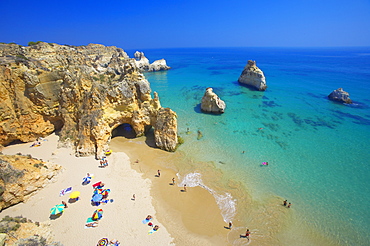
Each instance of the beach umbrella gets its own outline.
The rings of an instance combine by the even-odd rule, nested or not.
[[[103,214],[103,210],[102,209],[98,209],[94,211],[92,218],[94,220],[99,220],[101,219]]]
[[[103,238],[99,240],[97,246],[107,246],[109,243],[108,238]]]
[[[103,196],[102,194],[96,194],[92,197],[92,201],[94,202],[98,202],[102,200]]]
[[[78,198],[80,196],[80,192],[79,191],[75,191],[70,194],[70,198],[73,199]]]
[[[101,194],[103,191],[103,189],[98,188],[94,189],[93,195],[94,194]]]
[[[100,194],[104,197],[108,196],[109,192],[110,194],[110,189],[106,189],[102,190],[99,194]]]
[[[63,212],[65,207],[63,204],[60,204],[56,205],[52,208],[50,210],[50,214],[53,215],[59,214]]]

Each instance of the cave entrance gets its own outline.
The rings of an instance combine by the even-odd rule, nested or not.
[[[112,134],[112,138],[119,136],[124,137],[130,139],[136,138],[136,134],[133,128],[130,124],[126,123],[124,123],[113,129]]]

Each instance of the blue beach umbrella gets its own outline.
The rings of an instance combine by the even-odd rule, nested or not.
[[[92,201],[94,202],[98,202],[102,200],[103,196],[102,194],[96,194],[92,197]]]

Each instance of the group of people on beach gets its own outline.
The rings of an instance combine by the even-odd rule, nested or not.
[[[287,202],[287,200],[284,200],[283,202],[283,206],[287,206],[285,207],[290,208],[292,204]]]

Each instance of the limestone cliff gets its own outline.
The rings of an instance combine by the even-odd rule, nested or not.
[[[333,101],[341,102],[349,104],[353,103],[349,96],[349,93],[345,91],[341,88],[337,88],[339,89],[335,90],[328,95],[328,98]]]
[[[163,117],[160,113],[162,109],[157,93],[152,99],[150,84],[136,66],[135,59],[130,59],[122,49],[112,46],[108,47],[97,44],[90,44],[86,46],[71,46],[45,43],[41,42],[35,45],[24,47],[14,44],[0,44],[0,145],[6,145],[16,140],[24,142],[34,141],[37,137],[43,137],[57,130],[62,143],[70,144],[75,147],[76,154],[80,156],[94,154],[99,158],[108,146],[112,130],[121,124],[127,123],[132,126],[137,136],[142,136],[149,127],[158,125],[157,121]],[[165,111],[171,123],[162,129],[163,133],[156,129],[158,137],[157,147],[170,151],[174,150],[177,144],[177,116],[171,109]],[[165,131],[170,131],[174,133],[169,135]],[[163,145],[163,141],[169,144]]]
[[[137,66],[141,72],[148,71],[150,72],[154,71],[167,70],[171,68],[167,65],[167,64],[165,59],[162,59],[154,61],[151,65],[148,60],[145,56],[143,52],[136,51],[134,55],[135,59],[135,62]]]
[[[220,114],[220,113],[224,113],[226,106],[225,102],[222,100],[214,93],[212,88],[207,88],[205,93],[202,99],[201,106],[201,110],[205,112],[215,113]]]
[[[267,87],[265,77],[262,71],[256,66],[256,62],[254,61],[249,60],[238,80],[239,83],[245,84],[254,88],[261,91],[265,91]]]
[[[61,169],[61,166],[51,163],[47,163],[37,159],[32,158],[31,156],[13,155],[10,156],[6,155],[0,155],[0,211],[3,209],[23,201],[30,195],[42,188],[48,183],[52,182],[54,178]]]

